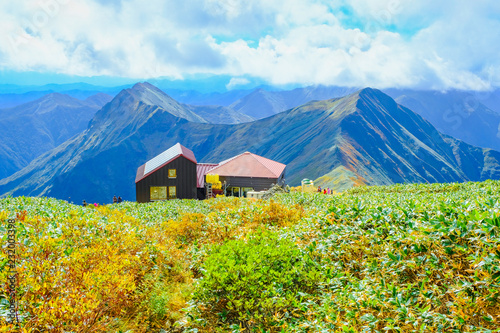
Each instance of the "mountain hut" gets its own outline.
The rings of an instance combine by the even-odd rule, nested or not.
[[[248,192],[259,191],[264,191],[271,188],[273,184],[285,185],[285,171],[286,165],[252,153],[246,152],[219,163],[197,163],[194,153],[187,148],[178,143],[177,144],[140,166],[137,171],[136,178],[136,196],[137,202],[147,202],[180,198],[185,199],[204,199],[219,194],[223,194],[227,196],[246,197]]]
[[[139,167],[136,174],[136,198],[137,202],[147,202],[179,198],[182,199],[193,199],[197,198],[197,162],[193,152],[180,144],[180,142],[158,155]]]

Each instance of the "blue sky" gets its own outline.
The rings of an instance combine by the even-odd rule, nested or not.
[[[256,83],[283,86],[302,86],[315,84],[380,88],[401,87],[444,90],[449,89],[487,90],[500,86],[500,1],[432,0],[340,0],[336,1],[306,0],[206,0],[202,1],[138,0],[26,0],[20,1],[0,0],[0,84],[30,84],[85,82],[100,85],[118,85],[136,81],[161,79],[182,80],[213,75],[227,79],[227,89],[244,88]]]

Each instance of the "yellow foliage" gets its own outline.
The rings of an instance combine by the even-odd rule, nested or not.
[[[180,221],[169,220],[165,231],[166,235],[183,242],[191,242],[199,236],[202,230],[203,225],[205,220],[205,215],[198,213],[186,213],[181,215]]]
[[[193,261],[203,259],[190,259],[194,248],[203,244],[218,244],[227,240],[243,236],[259,228],[271,228],[289,226],[300,220],[304,210],[298,206],[286,206],[275,201],[245,200],[230,197],[211,200],[203,203],[208,210],[204,212],[186,212],[160,220],[150,221],[147,217],[147,205],[132,209],[124,205],[118,207],[111,205],[85,208],[58,202],[55,206],[40,206],[35,215],[29,209],[16,212],[17,221],[22,223],[28,234],[18,236],[24,240],[18,242],[18,255],[19,307],[28,319],[19,330],[62,332],[98,332],[123,331],[145,332],[168,327],[184,317],[184,311],[191,296],[195,278],[201,273],[193,269]],[[0,332],[5,332],[6,322],[0,318]],[[146,207],[145,215],[136,214],[137,210]],[[2,249],[0,263],[6,256],[6,250]],[[6,272],[0,272],[0,280],[5,281]],[[1,217],[6,217],[9,211],[1,210]],[[157,205],[176,205],[175,201]]]
[[[317,188],[312,186],[298,186],[294,187],[291,187],[290,190],[292,192],[298,192],[309,193],[313,193],[317,192]]]

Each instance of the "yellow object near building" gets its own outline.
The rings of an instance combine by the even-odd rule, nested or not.
[[[217,174],[207,174],[206,177],[206,183],[211,183],[213,189],[221,189],[222,187],[222,185],[219,179],[219,175]]]
[[[211,183],[213,184],[219,182],[219,175],[217,174],[207,174],[206,177],[206,181],[207,183]]]

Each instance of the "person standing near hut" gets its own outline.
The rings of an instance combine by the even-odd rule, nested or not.
[[[116,204],[117,202],[117,198],[115,194],[113,198],[113,203]]]

